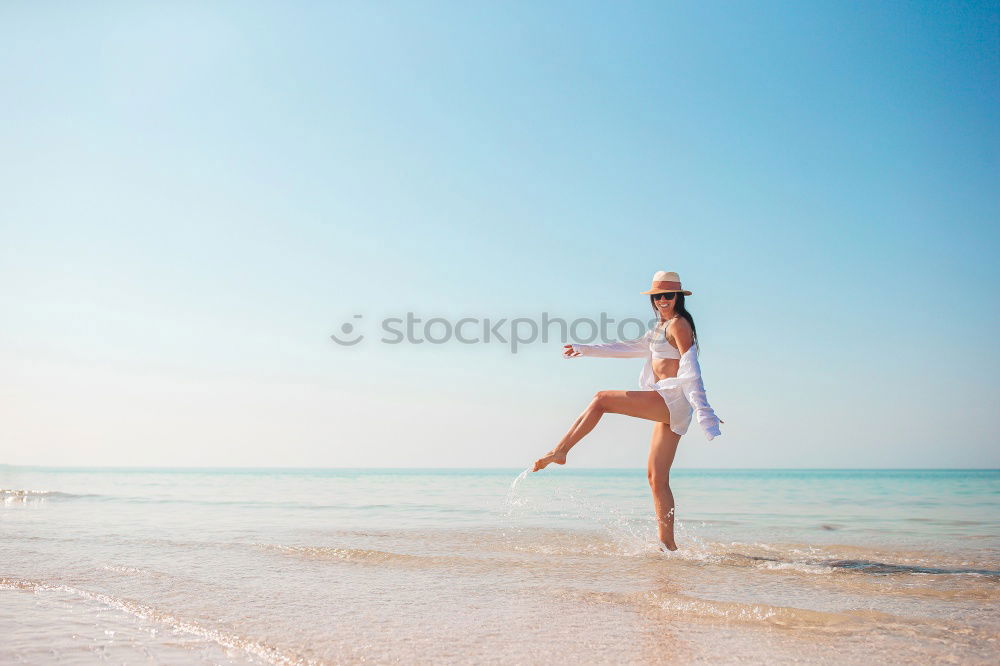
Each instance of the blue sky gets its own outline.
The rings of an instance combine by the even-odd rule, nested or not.
[[[378,320],[410,311],[424,317],[648,317],[644,291],[654,270],[679,271],[697,324],[708,397],[724,421],[724,436],[709,443],[695,426],[681,442],[678,467],[1000,467],[995,426],[1000,398],[997,294],[1000,13],[997,3],[583,3],[5,3],[0,9],[2,204],[0,216],[0,461],[15,464],[381,466],[525,466],[555,443],[597,389],[636,389],[640,360],[561,359],[559,342],[528,344],[514,355],[503,345],[384,345],[376,339]],[[574,465],[643,467],[651,424],[612,414],[572,452]],[[347,321],[358,322],[367,339],[353,348],[338,347],[327,337]]]

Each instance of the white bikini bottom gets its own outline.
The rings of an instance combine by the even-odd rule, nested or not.
[[[679,435],[684,435],[688,430],[692,417],[693,411],[690,405],[679,388],[673,389],[662,389],[655,391],[660,394],[667,406],[670,416],[670,422],[671,430]]]

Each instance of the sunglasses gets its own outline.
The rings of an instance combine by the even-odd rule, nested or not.
[[[676,295],[676,292],[672,292],[668,293],[652,294],[653,301],[661,299],[669,300],[673,300]]]

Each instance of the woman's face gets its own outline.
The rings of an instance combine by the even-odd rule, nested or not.
[[[669,294],[654,295],[654,304],[659,314],[663,316],[671,316],[674,312],[674,306],[676,302],[676,293],[667,293]],[[655,298],[655,296],[659,296],[659,298]]]

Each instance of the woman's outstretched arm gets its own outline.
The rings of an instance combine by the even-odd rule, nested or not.
[[[636,340],[593,344],[568,344],[564,346],[563,354],[566,358],[581,356],[619,358],[641,357],[647,355],[649,351],[649,330],[642,337]]]

